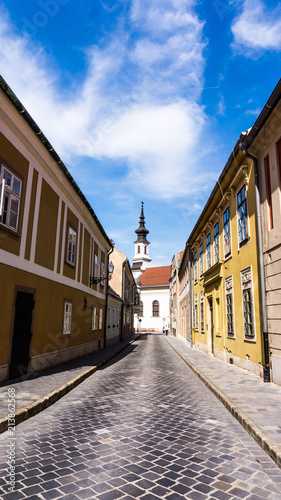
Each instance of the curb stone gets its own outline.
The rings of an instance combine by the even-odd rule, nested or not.
[[[86,370],[61,386],[57,389],[51,392],[39,399],[22,408],[15,411],[15,424],[16,425],[39,413],[56,402],[94,373],[104,365],[128,347],[141,336],[137,336],[119,349],[97,364]],[[0,419],[0,434],[8,430],[8,424],[9,416]]]
[[[228,396],[215,385],[182,354],[164,337],[166,341],[170,346],[181,358],[195,374],[210,390],[217,397],[233,416],[255,440],[265,452],[269,455],[279,468],[281,468],[281,446],[278,446],[259,426],[228,398]]]

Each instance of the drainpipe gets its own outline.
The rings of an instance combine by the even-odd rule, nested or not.
[[[263,333],[264,355],[264,382],[270,382],[270,373],[269,350],[269,345],[267,325],[266,297],[265,288],[264,264],[263,257],[262,232],[261,218],[260,201],[259,181],[258,176],[258,171],[257,158],[253,155],[249,154],[245,146],[241,142],[240,147],[245,156],[253,160],[254,166],[255,183],[256,205],[257,223],[258,245],[259,269],[260,273],[261,283],[261,297],[262,315]]]
[[[192,277],[193,273],[192,258],[192,252],[190,246],[189,247],[189,260],[188,264],[189,278],[189,289],[190,287],[189,296],[190,316],[190,347],[193,348],[193,330],[192,325],[193,327],[192,316],[193,309],[192,304]]]
[[[108,299],[108,291],[109,281],[107,278],[106,283],[106,292],[105,311],[105,316],[104,335],[104,349],[106,346],[106,339],[107,321],[107,317]],[[107,258],[106,266],[107,272],[107,277],[108,275],[108,271],[109,255],[113,252],[114,248],[114,246],[113,245],[111,249],[111,250],[107,252],[106,256]],[[112,244],[114,245],[114,243]]]

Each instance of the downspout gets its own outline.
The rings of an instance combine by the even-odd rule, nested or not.
[[[190,318],[190,347],[193,348],[193,330],[192,325],[193,327],[192,315],[193,309],[192,304],[193,306],[192,299],[192,277],[193,273],[192,258],[192,252],[190,246],[189,247],[189,260],[188,264],[189,276],[189,289],[190,287],[189,296]]]
[[[106,346],[106,339],[107,321],[107,317],[108,299],[108,293],[109,281],[107,278],[106,283],[106,292],[105,311],[105,316],[104,335],[104,349]],[[106,264],[107,274],[108,276],[108,269],[109,259],[109,255],[113,252],[114,248],[114,246],[113,245],[111,249],[111,250],[108,251],[106,255],[107,259],[105,260],[107,260]],[[112,244],[114,245],[114,243]]]
[[[260,199],[257,158],[253,155],[249,154],[246,147],[241,142],[240,147],[245,156],[253,160],[254,165],[255,185],[256,204],[257,224],[258,248],[259,266],[261,290],[262,321],[263,327],[263,334],[264,356],[264,382],[270,382],[270,372],[269,349],[269,345],[267,325],[266,297],[265,288],[264,264],[263,257],[262,232],[261,218]]]

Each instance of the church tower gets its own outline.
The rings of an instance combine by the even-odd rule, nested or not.
[[[143,201],[141,207],[141,212],[139,221],[139,225],[138,229],[134,232],[137,234],[137,240],[133,243],[135,243],[135,254],[132,260],[133,260],[132,272],[135,279],[148,267],[152,259],[149,256],[149,243],[146,237],[149,232],[145,226],[145,220],[143,208]]]

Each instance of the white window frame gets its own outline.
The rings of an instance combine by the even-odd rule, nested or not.
[[[198,330],[198,296],[199,295],[195,294],[194,299],[194,327],[197,332]]]
[[[206,269],[209,269],[211,266],[211,233],[208,233],[208,234],[206,238]]]
[[[204,302],[204,291],[200,292],[200,324],[201,332],[205,332],[205,319]]]
[[[241,281],[242,301],[243,324],[244,336],[244,340],[256,342],[255,324],[254,303],[254,299],[252,279],[252,270],[251,266],[250,266],[240,272]],[[250,293],[250,303],[251,311],[245,309],[245,297]],[[252,325],[252,331],[249,335],[249,325]],[[249,320],[249,315],[251,315],[251,323]]]
[[[235,339],[235,322],[234,301],[234,297],[233,280],[233,276],[231,275],[225,279],[225,293],[226,301],[225,299],[226,309],[226,321],[227,337],[233,339]],[[229,332],[229,317],[230,315],[228,305],[228,300],[230,296],[231,298],[231,302],[232,314],[231,319],[232,333]]]
[[[77,231],[70,225],[68,225],[67,247],[66,258],[66,262],[71,265],[75,267],[76,259],[77,237]]]
[[[200,278],[203,274],[204,269],[203,262],[203,254],[204,256],[203,249],[203,242],[202,242],[199,247],[199,270]],[[202,251],[201,253],[201,249],[202,247]]]
[[[213,243],[214,257],[214,263],[215,265],[218,261],[219,263],[219,222],[216,222],[214,225],[213,231],[214,239]],[[217,228],[217,233],[215,233],[215,229]]]
[[[22,180],[16,175],[5,165],[1,162],[0,184],[1,188],[0,211],[0,223],[4,226],[15,232],[18,232],[18,227],[20,210],[22,190]],[[11,185],[10,187],[4,178],[4,169],[11,177]],[[11,223],[11,216],[13,213],[16,217],[16,228]],[[19,184],[19,192],[13,189],[15,180],[17,180]],[[4,215],[5,200],[7,200],[6,221],[3,223]],[[12,205],[13,201],[17,204],[17,211],[12,209]]]
[[[72,318],[72,301],[70,300],[65,299],[64,302],[64,308],[63,327],[63,335],[69,335],[71,334]]]
[[[92,331],[93,331],[97,330],[97,310],[96,306],[92,306],[92,310],[91,323],[91,327]]]
[[[237,192],[236,196],[237,208],[237,220],[238,238],[238,242],[239,248],[244,245],[249,239],[248,217],[247,194],[247,187],[245,183],[244,183]],[[245,195],[243,199],[243,202],[239,204],[238,199],[239,194],[240,194],[243,189],[244,189]],[[240,212],[239,210],[242,205],[243,204],[245,208],[245,213]],[[246,233],[243,235],[244,231]]]
[[[101,307],[99,310],[99,330],[103,329],[102,328],[103,314],[103,310]]]
[[[226,258],[230,256],[231,254],[231,241],[230,222],[230,206],[227,206],[224,211],[223,214],[223,226],[224,246],[224,257]],[[228,210],[228,218],[226,222],[225,221],[225,215]],[[227,227],[228,231],[225,231]]]
[[[198,266],[197,253],[197,249],[194,253],[194,282],[197,282],[198,280]]]

